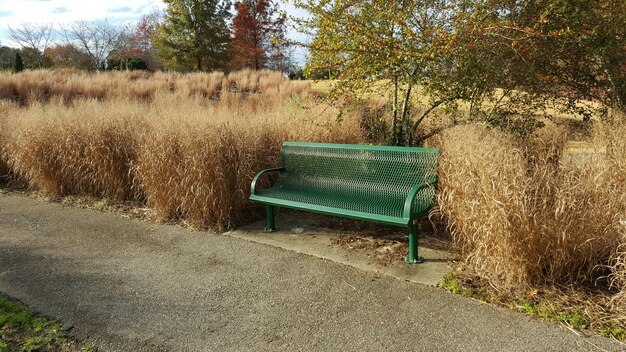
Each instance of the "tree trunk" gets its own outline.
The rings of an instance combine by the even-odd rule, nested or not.
[[[398,80],[397,76],[394,76],[393,81],[394,79],[394,88],[392,112],[392,141],[393,145],[398,145],[399,140],[398,136],[397,127],[397,117],[398,113],[397,109],[398,103]]]
[[[409,122],[408,113],[412,89],[412,85],[413,84],[409,83],[407,85],[407,89],[404,96],[404,100],[403,102],[401,119],[402,123],[402,129],[400,132],[404,134],[404,130],[405,131],[410,128],[409,127]],[[407,141],[405,138],[402,138],[403,143],[408,142],[410,143],[412,138],[412,134]]]

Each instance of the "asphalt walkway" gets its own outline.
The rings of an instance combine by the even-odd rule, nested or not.
[[[360,270],[328,261],[244,240],[129,219],[101,212],[49,203],[14,195],[0,195],[0,291],[22,301],[38,312],[61,321],[79,338],[91,341],[105,351],[464,351],[567,351],[624,350],[626,346],[607,339],[580,337],[565,328],[535,320],[523,315],[450,294],[442,290]]]

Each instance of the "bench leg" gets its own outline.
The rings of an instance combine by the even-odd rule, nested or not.
[[[274,216],[274,207],[271,205],[266,205],[266,223],[265,232],[276,232],[277,228],[275,227]]]
[[[405,259],[408,264],[415,264],[423,262],[423,258],[418,255],[418,238],[419,230],[417,225],[412,222],[409,225],[409,248],[408,255]]]

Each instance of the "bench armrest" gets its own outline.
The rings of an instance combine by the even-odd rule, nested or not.
[[[251,194],[256,194],[256,186],[257,182],[262,175],[268,172],[272,172],[283,171],[286,169],[283,167],[275,167],[277,168],[272,168],[263,170],[258,173],[254,178],[251,184]]]
[[[433,186],[437,184],[438,181],[435,177],[427,182],[415,185],[410,191],[405,201],[403,212],[403,218],[407,219],[412,220],[413,212],[413,205],[416,195],[417,197],[418,192],[425,188]]]

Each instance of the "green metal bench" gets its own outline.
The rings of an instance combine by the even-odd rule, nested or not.
[[[409,229],[409,252],[406,259],[408,263],[420,263],[423,259],[418,256],[417,245],[418,227],[415,220],[427,214],[431,208],[434,200],[437,167],[438,149],[430,148],[397,147],[285,142],[281,149],[282,167],[263,170],[256,175],[252,182],[250,200],[267,205],[267,222],[266,231],[276,231],[274,220],[274,206],[284,207],[349,218],[405,227]],[[278,172],[278,179],[271,188],[259,189],[258,185],[260,178],[268,172]]]

